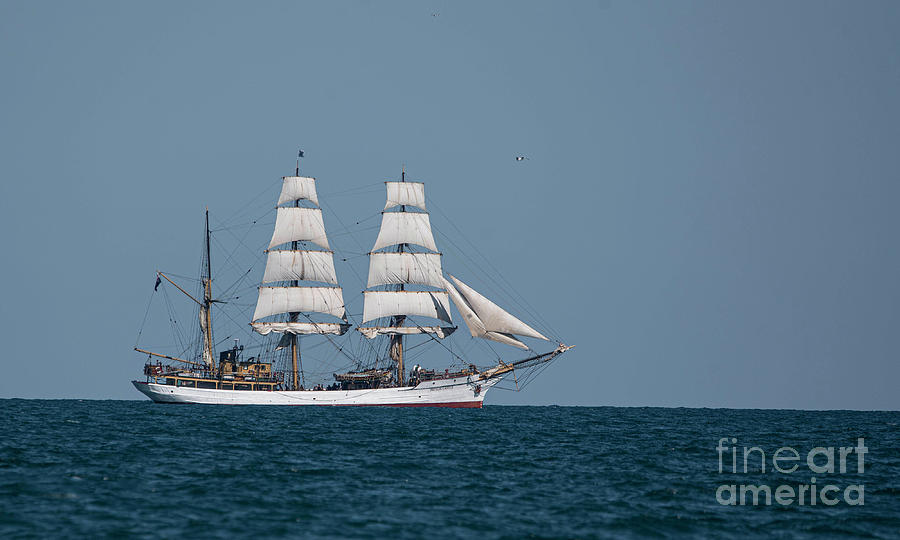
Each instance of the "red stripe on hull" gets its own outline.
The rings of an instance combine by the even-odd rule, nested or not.
[[[458,402],[436,403],[418,403],[396,404],[341,404],[327,405],[330,406],[349,406],[368,407],[372,406],[381,407],[435,407],[458,408],[482,408],[482,401],[471,401],[469,402]]]

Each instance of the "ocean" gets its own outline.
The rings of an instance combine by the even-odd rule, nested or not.
[[[486,406],[481,410],[157,405],[148,401],[0,400],[0,538],[130,537],[151,538],[311,537],[316,538],[486,538],[773,537],[796,538],[851,537],[900,538],[900,412],[890,412]],[[766,504],[763,490],[754,506],[751,491],[764,485],[783,496]],[[748,473],[742,472],[744,447],[759,447],[748,454]],[[796,497],[788,499],[779,484],[793,489]],[[798,497],[805,484],[805,505]]]

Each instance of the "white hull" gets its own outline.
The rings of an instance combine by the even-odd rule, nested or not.
[[[387,388],[362,390],[298,391],[253,391],[204,389],[170,386],[150,382],[132,381],[135,387],[155,402],[163,403],[225,404],[236,405],[304,405],[339,406],[422,406],[480,408],[487,390],[501,380],[497,378],[479,382],[468,376],[423,382],[414,387]]]

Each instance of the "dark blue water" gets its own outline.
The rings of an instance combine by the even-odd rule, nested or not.
[[[890,538],[900,537],[900,412],[821,412],[632,408],[486,407],[481,410],[363,408],[300,408],[155,405],[149,402],[0,400],[0,537],[261,537],[284,536],[376,538],[667,537],[828,537],[845,535]],[[761,505],[723,506],[715,498],[721,484],[808,484],[814,475],[818,485],[864,485],[863,504]],[[793,446],[804,456],[800,469],[792,474],[767,473],[740,474],[719,474],[716,447],[721,437],[737,437],[739,446],[758,446],[770,454],[782,446]],[[845,474],[810,474],[804,455],[815,446],[856,446],[858,437],[865,438],[864,473],[858,473],[856,453],[849,455]],[[730,472],[730,454],[725,453],[722,465]]]

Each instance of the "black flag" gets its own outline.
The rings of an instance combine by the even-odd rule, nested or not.
[[[158,275],[154,286],[154,291],[157,291],[158,287],[161,283],[161,279]]]

